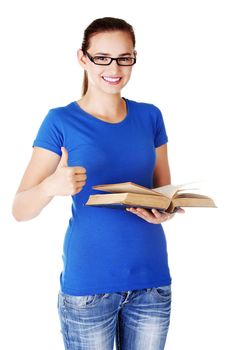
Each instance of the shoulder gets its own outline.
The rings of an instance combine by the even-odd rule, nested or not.
[[[146,111],[153,113],[161,113],[161,109],[160,111],[159,107],[152,103],[148,102],[132,100],[133,99],[127,99],[132,107],[139,110]]]
[[[72,108],[72,106],[73,102],[69,102],[71,103],[65,105],[59,106],[55,106],[50,108],[48,113],[53,116],[60,116],[64,115],[69,112]]]
[[[45,120],[49,123],[54,125],[58,125],[63,124],[66,119],[67,119],[67,115],[70,114],[70,113],[72,109],[72,103],[67,104],[62,106],[52,106],[48,111],[46,117],[45,115]]]
[[[152,103],[146,102],[137,101],[133,100],[129,100],[132,107],[135,111],[137,116],[140,121],[140,122],[145,124],[153,129],[155,136],[155,147],[157,147],[164,143],[168,142],[168,137],[167,137],[165,125],[162,113],[159,107]]]
[[[139,118],[143,120],[144,122],[151,123],[155,126],[163,122],[163,116],[161,111],[159,107],[153,103],[141,101],[137,101],[128,99],[131,110],[135,111],[135,114],[137,114]]]

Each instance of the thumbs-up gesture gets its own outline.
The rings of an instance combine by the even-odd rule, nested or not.
[[[65,166],[68,166],[68,153],[65,147],[61,147],[62,155],[59,163],[57,167],[57,169]]]
[[[78,166],[68,167],[68,153],[65,147],[61,147],[62,155],[59,163],[54,173],[50,177],[50,187],[49,191],[51,196],[58,195],[74,195],[80,192],[85,184],[87,176],[86,175],[86,168]]]

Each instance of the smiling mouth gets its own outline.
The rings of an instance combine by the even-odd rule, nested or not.
[[[112,77],[102,76],[102,79],[107,82],[110,83],[114,83],[112,84],[117,83],[123,78],[119,77]]]

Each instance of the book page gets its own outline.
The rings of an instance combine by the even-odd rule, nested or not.
[[[186,183],[178,185],[173,185],[171,184],[155,188],[152,189],[152,190],[165,195],[167,197],[171,199],[180,191],[187,190],[199,189],[197,188],[188,188],[185,186],[192,184],[193,182],[189,183]]]
[[[153,194],[159,196],[164,196],[164,197],[172,199],[179,189],[183,189],[187,190],[189,188],[185,188],[186,185],[191,184],[190,183],[178,185],[166,185],[164,186],[151,189],[148,188],[134,183],[132,182],[125,182],[121,183],[109,184],[95,185],[91,188],[107,192],[114,193],[124,193],[128,192],[128,193],[149,194]]]
[[[152,194],[156,195],[156,192],[151,189],[148,188],[134,183],[132,182],[125,182],[123,183],[110,184],[96,185],[91,187],[94,189],[114,193],[124,193],[129,192],[129,193],[148,194]],[[157,193],[157,195],[160,195],[160,193]]]

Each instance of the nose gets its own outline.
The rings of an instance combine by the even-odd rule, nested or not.
[[[109,66],[108,66],[110,71],[108,72],[110,76],[111,75],[117,75],[118,71],[120,70],[120,66],[118,65],[116,60],[113,60]]]

